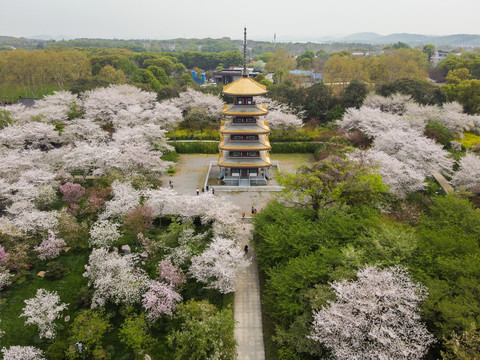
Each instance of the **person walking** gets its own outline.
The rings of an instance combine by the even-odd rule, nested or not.
[[[244,250],[246,256],[248,253],[248,245],[245,245]]]
[[[255,210],[253,206],[252,205],[251,212],[252,216],[253,215]]]
[[[245,211],[244,211],[242,215],[242,221],[246,220],[245,219],[246,214]]]
[[[196,189],[196,194],[199,195],[199,190],[198,185]]]
[[[213,187],[211,187],[212,193],[213,196],[215,192],[215,191]]]
[[[209,189],[209,185],[206,185],[206,190],[208,193]]]
[[[203,186],[201,190],[203,194],[205,191],[204,187]]]

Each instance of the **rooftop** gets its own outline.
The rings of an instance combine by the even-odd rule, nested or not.
[[[224,85],[223,93],[227,95],[237,96],[246,95],[244,96],[264,95],[267,93],[266,86],[263,85],[248,77],[243,77],[239,79],[225,86]]]

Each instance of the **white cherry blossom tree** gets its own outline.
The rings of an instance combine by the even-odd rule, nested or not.
[[[105,305],[107,301],[111,301],[116,304],[131,305],[137,303],[141,300],[141,296],[150,285],[151,281],[143,270],[135,267],[138,259],[135,255],[131,254],[122,256],[116,252],[109,253],[105,248],[93,249],[89,259],[89,264],[87,270],[83,275],[89,279],[89,286],[93,286],[95,290],[92,300],[92,308]]]
[[[119,228],[120,224],[112,222],[108,220],[100,220],[93,224],[90,230],[90,234],[89,245],[96,247],[103,247],[108,248],[120,238],[121,234],[118,228]]]
[[[421,359],[434,341],[433,337],[422,323],[418,304],[426,298],[427,293],[424,287],[413,282],[405,269],[400,267],[381,270],[375,267],[369,266],[357,272],[357,280],[351,281],[344,280],[331,283],[338,300],[329,302],[323,309],[314,313],[314,321],[310,338],[321,343],[331,350],[337,360],[374,360],[383,359],[388,360]]]
[[[38,326],[40,338],[45,338],[50,339],[55,337],[55,326],[54,321],[61,317],[61,312],[67,308],[68,304],[60,303],[60,298],[56,292],[51,292],[44,289],[38,289],[34,298],[24,300],[25,304],[26,304],[20,317],[27,317],[25,324],[33,324]]]
[[[459,169],[453,176],[451,181],[454,186],[459,188],[463,188],[467,190],[476,192],[480,192],[480,157],[472,153],[468,153],[460,159]]]
[[[3,359],[6,360],[45,360],[42,350],[39,349],[32,346],[10,346],[8,349],[4,347],[2,349]]]
[[[219,237],[215,237],[202,254],[192,258],[192,264],[190,268],[191,275],[201,282],[207,283],[207,287],[219,290],[222,293],[227,293],[235,291],[235,284],[238,274],[249,266],[249,261],[245,258],[244,251],[236,244],[234,240]]]

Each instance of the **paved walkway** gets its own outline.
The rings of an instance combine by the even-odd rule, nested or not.
[[[251,258],[252,262],[245,272],[238,277],[234,299],[234,316],[237,323],[235,327],[235,335],[238,345],[238,360],[264,360],[265,358],[263,337],[260,292],[257,262],[252,247],[249,247],[249,252],[248,256]],[[252,224],[246,224],[245,231],[251,232]],[[251,236],[245,238],[251,238]]]

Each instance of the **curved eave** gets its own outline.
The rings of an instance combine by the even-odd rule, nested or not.
[[[223,108],[222,113],[223,115],[232,116],[260,116],[267,115],[268,111],[265,104],[261,104],[261,108],[257,107],[256,106],[256,110],[252,111],[241,111],[241,106],[237,106],[231,107],[229,105],[225,104]]]
[[[250,146],[235,146],[230,143],[228,144],[220,144],[219,147],[220,150],[233,151],[241,151],[245,150],[248,151],[261,150],[259,151],[266,150],[271,150],[271,146],[266,145]]]
[[[257,128],[254,130],[247,130],[231,129],[227,128],[225,129],[220,129],[219,133],[220,132],[222,134],[268,134],[270,133],[270,129],[261,129]]]
[[[244,162],[236,162],[234,161],[238,159],[226,158],[224,158],[224,154],[222,150],[220,150],[219,158],[218,162],[218,166],[222,167],[237,168],[258,168],[269,167],[271,166],[271,162],[270,157],[268,153],[263,157],[265,158],[258,159],[262,161],[260,163],[260,161],[252,163]]]

